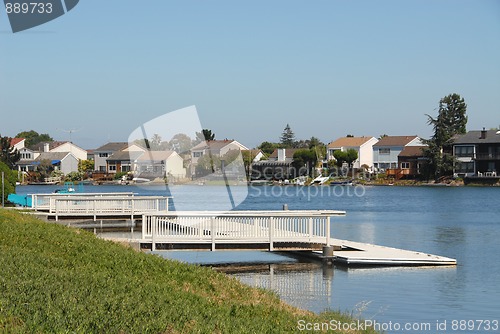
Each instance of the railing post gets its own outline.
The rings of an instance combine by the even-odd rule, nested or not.
[[[55,214],[55,220],[58,221],[58,212],[59,214],[58,201],[56,200],[54,200],[55,212],[56,216]]]
[[[314,236],[313,231],[313,221],[314,223],[313,217],[310,217],[308,221],[309,235],[310,241],[312,241]]]
[[[155,216],[151,216],[151,223],[152,241],[152,251],[155,251],[156,249],[155,241],[156,237],[156,233],[157,225],[156,227],[157,221],[157,220]]]
[[[216,230],[215,223],[215,217],[211,217],[211,242],[212,240],[211,246],[211,250],[214,251],[215,251],[215,237],[216,233],[215,228]]]
[[[93,202],[93,209],[94,217],[94,221],[96,221],[96,217],[97,215],[96,210],[97,212],[96,203],[96,199],[94,199]]]
[[[329,246],[330,246],[330,240],[331,228],[330,224],[331,220],[330,216],[326,216],[326,223],[325,221],[326,227],[326,245]]]
[[[269,229],[268,227],[269,233],[269,250],[272,251],[274,250],[274,243],[273,245],[274,239],[274,217],[270,216],[272,217],[269,217],[269,223],[268,221]]]
[[[147,221],[146,223],[146,216],[144,213],[142,216],[142,234],[141,239],[145,239],[145,234]]]
[[[135,208],[135,203],[134,199],[130,199],[131,203],[131,220],[135,219],[134,218]]]

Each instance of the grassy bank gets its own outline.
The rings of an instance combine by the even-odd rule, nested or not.
[[[333,319],[350,322],[348,318],[335,313],[317,315],[285,305],[274,293],[245,286],[235,279],[207,268],[179,263],[139,252],[108,241],[101,240],[86,232],[40,221],[26,214],[0,209],[0,332],[17,333],[63,333],[67,332],[90,333],[273,333],[298,331],[299,320],[312,323],[329,321]]]

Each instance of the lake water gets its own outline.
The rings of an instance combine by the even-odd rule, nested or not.
[[[347,311],[378,322],[388,332],[397,332],[398,325],[402,328],[408,325],[414,328],[413,332],[454,333],[500,332],[500,197],[500,187],[281,187],[265,186],[261,187],[231,187],[233,195],[247,198],[236,208],[244,210],[280,210],[285,203],[291,209],[335,209],[348,211],[346,216],[332,218],[332,235],[337,238],[420,251],[455,258],[459,261],[457,267],[363,268],[328,267],[315,263],[308,263],[277,254],[253,252],[169,252],[167,256],[194,263],[228,263],[245,261],[264,264],[246,267],[243,272],[230,273],[245,283],[275,290],[285,302],[317,313],[329,309]],[[186,186],[177,188],[173,193],[177,194],[174,204],[185,210],[212,210],[217,202],[225,201],[224,187]],[[151,195],[166,194],[165,187],[103,186],[94,187],[85,187],[85,192],[112,191],[130,191]],[[49,192],[53,188],[24,186],[17,189],[18,193]],[[490,321],[490,330],[486,331],[486,323],[479,320]]]

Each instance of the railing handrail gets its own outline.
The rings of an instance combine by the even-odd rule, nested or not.
[[[213,217],[310,217],[333,216],[342,216],[346,215],[346,211],[338,210],[292,210],[274,211],[270,210],[266,211],[260,211],[244,210],[242,211],[170,211],[166,212],[162,211],[148,214],[148,216],[167,217],[204,217],[208,218]]]
[[[334,215],[345,214],[345,211],[327,210],[291,210],[289,211],[232,211],[228,212],[214,211],[178,211],[147,213],[143,214],[142,225],[142,239],[151,241],[154,250],[157,243],[166,242],[170,243],[175,242],[185,243],[189,242],[211,244],[212,250],[216,250],[216,244],[231,242],[240,242],[244,244],[250,242],[264,243],[269,244],[269,250],[273,251],[275,242],[321,243],[329,246],[331,238],[330,218]]]

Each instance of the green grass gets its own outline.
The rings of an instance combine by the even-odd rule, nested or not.
[[[115,243],[98,239],[93,235],[83,231],[43,222],[29,215],[9,210],[0,210],[0,332],[11,333],[279,333],[296,332],[299,319],[308,322],[325,322],[335,319],[350,321],[348,316],[330,312],[318,315],[286,305],[274,293],[244,285],[234,278],[207,268],[182,263],[139,252]]]

